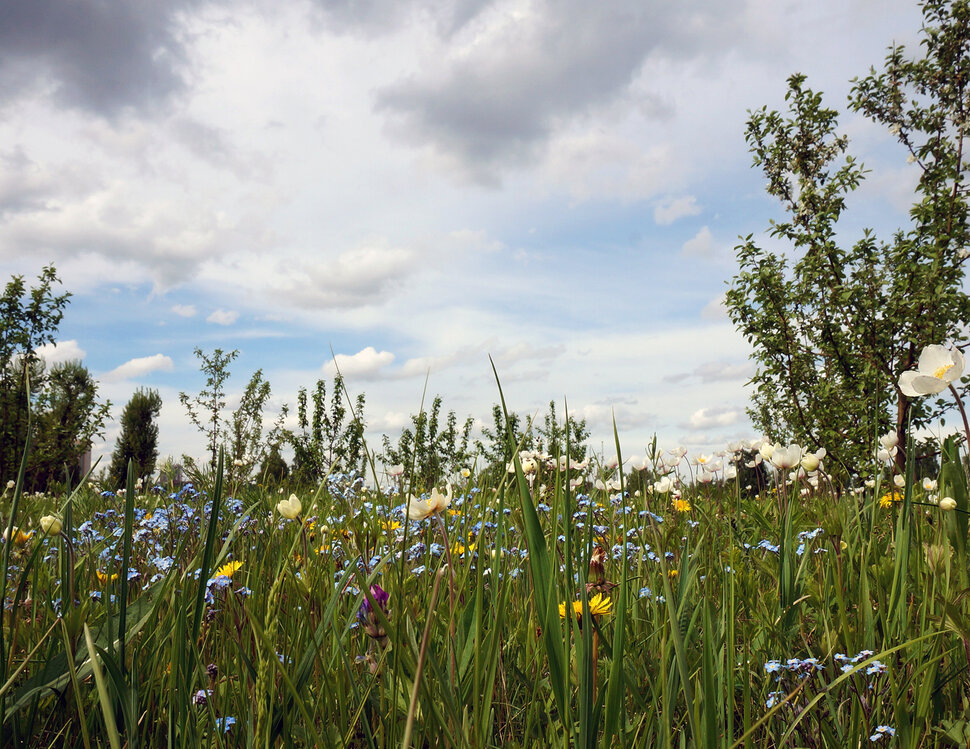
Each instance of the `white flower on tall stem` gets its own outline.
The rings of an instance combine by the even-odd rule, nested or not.
[[[918,397],[939,394],[962,376],[965,364],[964,357],[958,349],[948,349],[941,345],[930,345],[923,349],[918,362],[918,369],[905,371],[899,377],[899,387],[903,394],[909,397]]]
[[[452,498],[452,488],[450,483],[446,485],[446,492],[443,496],[436,487],[432,488],[431,495],[427,499],[411,496],[408,505],[408,514],[410,519],[416,521],[422,520],[433,514],[442,512],[450,505]]]
[[[802,448],[796,444],[792,444],[786,447],[776,444],[771,451],[770,460],[775,467],[781,469],[788,469],[800,464],[802,456]]]

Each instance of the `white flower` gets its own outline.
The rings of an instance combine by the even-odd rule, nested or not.
[[[897,433],[891,431],[879,438],[879,442],[884,449],[890,450],[898,445],[898,437]]]
[[[16,488],[15,487],[15,481],[13,480],[8,480],[6,487],[8,490]]]
[[[729,465],[725,470],[724,475],[725,480],[732,480],[737,478],[737,468],[733,465]]]
[[[945,497],[939,501],[939,505],[940,509],[944,511],[951,511],[956,508],[957,505],[956,500],[951,497]]]
[[[276,507],[277,511],[283,517],[290,520],[297,518],[302,509],[302,504],[299,498],[295,494],[291,494],[288,499],[279,501]]]
[[[802,449],[796,444],[792,444],[787,447],[783,447],[780,445],[775,445],[772,450],[770,459],[774,466],[780,469],[792,468],[800,463],[802,456]]]
[[[758,454],[762,459],[767,460],[771,460],[775,445],[766,440],[764,440],[759,448]]]
[[[937,481],[926,476],[923,480],[922,484],[924,491],[930,492],[936,490],[938,485]]]
[[[386,472],[389,477],[394,478],[400,477],[404,472],[405,468],[403,464],[397,464],[386,467]]]
[[[446,492],[443,496],[436,487],[432,489],[430,497],[426,499],[411,497],[408,504],[408,514],[410,519],[417,521],[425,519],[432,514],[440,512],[444,510],[450,505],[452,498],[452,488],[450,483],[446,485]]]
[[[801,465],[804,470],[810,473],[818,470],[822,459],[826,456],[827,453],[824,447],[813,453],[805,453],[801,461]]]
[[[460,474],[462,478],[467,479],[471,476],[471,471],[470,469],[466,467],[461,469]]]
[[[653,484],[654,491],[661,494],[668,494],[674,487],[674,482],[667,476],[665,476]]]
[[[899,376],[899,387],[903,394],[909,397],[916,397],[938,394],[962,376],[965,364],[963,354],[957,349],[948,349],[940,345],[930,345],[923,349],[918,362],[918,369],[905,371]]]
[[[896,474],[893,479],[894,484],[897,488],[901,489],[905,487],[905,479],[902,475]]]
[[[875,480],[871,479],[867,479],[864,483],[866,488],[874,488],[876,483]]]
[[[62,529],[62,519],[53,515],[47,515],[40,518],[39,524],[44,533],[48,535],[59,535]]]

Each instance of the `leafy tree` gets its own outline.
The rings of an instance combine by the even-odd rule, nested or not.
[[[271,445],[259,469],[260,477],[264,479],[268,485],[273,485],[281,483],[289,476],[289,468],[285,460],[280,453],[280,445],[277,443]]]
[[[28,461],[28,487],[35,491],[45,490],[63,479],[68,485],[76,481],[79,459],[91,447],[94,438],[103,436],[105,424],[110,412],[110,401],[100,403],[97,396],[97,383],[85,366],[75,360],[53,366],[46,376],[44,387],[35,402],[35,446],[31,451]]]
[[[923,57],[907,60],[903,47],[891,47],[882,70],[854,82],[849,106],[892,131],[920,174],[909,225],[882,242],[868,229],[853,243],[847,243],[843,219],[847,197],[864,179],[865,169],[848,154],[848,138],[837,133],[837,112],[822,105],[821,95],[808,88],[801,74],[789,78],[788,116],[765,108],[751,114],[745,137],[767,180],[767,191],[782,202],[787,218],[771,224],[770,235],[785,247],[776,251],[759,247],[750,234],[737,249],[740,268],[726,297],[730,318],[753,346],[757,363],[751,419],[770,437],[828,449],[830,462],[851,473],[870,460],[874,436],[891,428],[902,438],[909,420],[917,427],[940,415],[948,403],[910,402],[897,387],[899,373],[914,368],[923,346],[959,338],[970,315],[970,297],[962,290],[969,227],[963,150],[970,107],[970,3],[929,0],[924,3]]]
[[[118,438],[108,474],[111,488],[125,486],[129,460],[133,461],[133,467],[136,477],[147,478],[153,474],[158,456],[158,425],[156,421],[160,414],[162,403],[158,390],[139,388],[132,396],[122,412],[121,421],[121,433]]]
[[[206,377],[206,384],[199,394],[191,398],[184,392],[179,392],[179,400],[189,413],[190,420],[199,430],[205,434],[210,455],[210,469],[215,470],[217,462],[218,449],[223,442],[226,429],[226,419],[223,414],[226,404],[225,384],[230,376],[229,364],[239,355],[238,349],[226,353],[217,347],[210,356],[197,347],[193,353],[201,360],[200,370]]]
[[[422,410],[419,414],[411,416],[412,426],[404,429],[395,447],[385,434],[383,438],[384,451],[383,460],[388,465],[401,464],[409,471],[413,465],[412,486],[414,491],[424,491],[439,482],[442,478],[458,472],[469,463],[471,456],[469,448],[470,435],[474,420],[470,417],[459,427],[455,411],[448,411],[443,429],[441,422],[442,399],[437,395],[433,400],[431,410]]]
[[[258,369],[252,376],[241,397],[240,404],[231,417],[229,430],[231,439],[229,453],[233,461],[230,473],[232,480],[244,480],[248,478],[253,467],[265,458],[269,444],[278,444],[288,409],[284,406],[265,440],[263,439],[264,411],[271,394],[271,384],[263,378],[262,370]]]
[[[5,481],[17,474],[26,441],[28,400],[39,393],[42,384],[43,366],[36,354],[36,349],[45,344],[52,343],[70,297],[70,293],[54,294],[54,286],[60,283],[54,266],[46,266],[37,277],[37,285],[28,290],[22,276],[13,276],[0,296],[0,477]]]
[[[292,475],[299,481],[308,484],[317,484],[332,467],[338,471],[354,471],[363,468],[365,452],[363,411],[365,404],[364,393],[357,396],[353,411],[350,415],[344,403],[345,388],[342,376],[338,374],[334,378],[329,409],[326,402],[326,381],[318,380],[312,395],[312,411],[308,402],[306,388],[299,389],[297,400],[297,411],[299,432],[285,431],[285,438],[294,450]]]
[[[585,457],[587,450],[586,442],[590,435],[585,419],[579,420],[569,415],[565,421],[560,422],[557,418],[555,401],[549,401],[549,411],[545,414],[542,426],[536,427],[536,449],[555,457],[566,455],[567,435],[569,446],[570,458],[581,462]]]
[[[512,449],[508,440],[508,432],[511,431],[513,443],[527,448],[531,445],[524,440],[524,432],[519,415],[514,412],[509,412],[509,418],[507,424],[500,404],[493,404],[492,411],[492,427],[482,427],[482,439],[476,441],[476,447],[489,466],[483,472],[489,474],[492,479],[498,480],[506,472],[508,464],[512,461]]]

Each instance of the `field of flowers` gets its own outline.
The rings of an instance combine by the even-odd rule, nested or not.
[[[622,460],[582,460],[521,450],[505,472],[465,470],[422,496],[411,497],[408,466],[396,466],[370,477],[331,474],[320,488],[228,486],[221,470],[181,486],[136,486],[112,492],[84,481],[71,496],[23,495],[14,484],[3,493],[5,602],[0,643],[2,746],[681,746],[729,747],[966,746],[970,738],[970,620],[966,480],[955,437],[942,443],[934,475],[917,477],[912,459],[902,471],[893,459],[900,446],[886,436],[850,486],[838,487],[825,474],[825,452],[763,442],[730,445],[717,455],[687,455],[685,450],[652,448]]]

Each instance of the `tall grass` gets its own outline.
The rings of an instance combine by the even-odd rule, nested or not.
[[[130,481],[123,498],[84,484],[70,497],[22,496],[19,485],[2,496],[9,542],[4,545],[5,595],[0,671],[0,746],[363,746],[607,746],[710,747],[859,746],[875,741],[902,746],[965,746],[969,736],[970,600],[967,589],[967,487],[957,443],[943,445],[940,490],[958,501],[956,512],[942,512],[907,470],[902,501],[878,506],[890,478],[857,493],[815,488],[798,478],[757,494],[733,480],[682,485],[691,511],[676,512],[668,495],[646,490],[657,474],[559,464],[558,456],[530,457],[527,470],[515,444],[512,472],[500,480],[453,477],[456,498],[446,512],[409,522],[400,490],[368,488],[355,476],[331,475],[321,487],[297,488],[306,511],[293,521],[277,514],[278,490],[251,485],[224,497],[221,469],[195,487],[155,487],[139,493]],[[61,537],[46,537],[36,529],[38,517],[71,509]],[[619,480],[621,488],[593,489],[595,478]],[[26,540],[11,534],[17,524],[36,531]],[[606,551],[602,569],[596,566],[597,546]],[[372,584],[389,594],[383,605]]]

